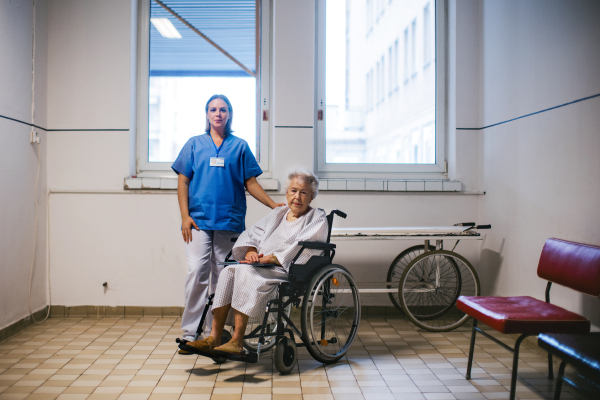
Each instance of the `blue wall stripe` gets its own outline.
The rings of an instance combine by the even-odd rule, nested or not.
[[[493,124],[479,128],[456,128],[456,130],[482,130],[488,128],[506,123],[527,117],[538,114],[555,109],[569,105],[600,96],[600,94],[593,95],[573,101],[556,106],[525,115],[508,120],[494,124]]]
[[[129,129],[47,129],[40,126],[9,117],[0,114],[0,118],[2,118],[16,122],[33,127],[49,132],[54,132],[59,131],[57,132],[72,131],[97,131],[101,132],[112,131],[129,131]]]

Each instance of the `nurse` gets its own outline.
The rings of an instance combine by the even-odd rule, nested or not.
[[[208,296],[209,277],[211,277],[211,292],[215,292],[218,276],[223,268],[216,263],[224,260],[233,245],[231,239],[238,236],[245,228],[246,201],[245,188],[257,200],[271,208],[285,204],[277,204],[267,195],[256,179],[262,172],[246,141],[233,135],[231,128],[233,112],[230,101],[224,94],[212,95],[206,105],[206,123],[205,134],[190,138],[171,167],[178,175],[178,187],[177,191],[182,221],[182,234],[185,246],[188,271],[185,284],[185,309],[182,316],[183,339],[193,340]],[[208,333],[212,324],[212,313],[208,312],[206,325]]]

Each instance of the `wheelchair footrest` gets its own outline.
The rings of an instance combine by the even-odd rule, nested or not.
[[[179,343],[179,349],[195,354],[211,358],[215,358],[213,357],[215,356],[208,353],[205,353],[199,350],[194,347],[186,345],[190,341],[188,341],[184,339],[176,339],[176,342]]]
[[[241,355],[236,355],[224,352],[215,352],[214,357],[218,357],[223,358],[230,360],[243,362],[250,363],[257,363],[258,361],[258,354],[253,352],[246,352],[245,354]]]

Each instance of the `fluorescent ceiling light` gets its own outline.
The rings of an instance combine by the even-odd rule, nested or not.
[[[163,37],[171,39],[176,38],[182,38],[181,34],[177,30],[169,19],[165,18],[151,18],[151,22]]]

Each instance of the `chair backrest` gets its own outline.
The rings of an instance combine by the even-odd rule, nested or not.
[[[570,288],[596,297],[600,297],[600,247],[592,245],[573,242],[554,238],[550,238],[546,242],[541,254],[538,266],[538,276],[544,279]]]

